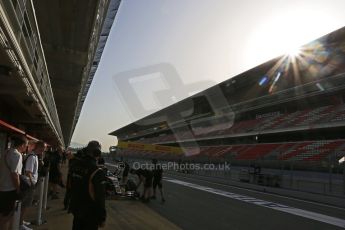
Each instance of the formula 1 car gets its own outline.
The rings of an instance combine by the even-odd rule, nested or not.
[[[137,189],[136,183],[131,179],[127,180],[126,184],[120,184],[121,178],[119,174],[119,170],[115,170],[114,173],[110,172],[107,168],[106,171],[106,193],[108,197],[118,196],[132,198],[134,199],[139,198],[139,193],[136,191]]]

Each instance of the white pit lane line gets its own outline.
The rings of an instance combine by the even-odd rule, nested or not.
[[[184,186],[207,192],[219,195],[233,199],[249,203],[268,208],[295,215],[325,223],[330,224],[336,226],[345,228],[345,220],[343,219],[333,217],[325,215],[288,206],[273,202],[263,200],[255,198],[248,196],[241,195],[230,192],[212,188],[191,183],[175,179],[165,178],[166,181]]]

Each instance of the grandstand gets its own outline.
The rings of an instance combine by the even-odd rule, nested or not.
[[[217,85],[148,116],[138,121],[110,133],[122,141],[129,141],[174,146],[182,146],[186,154],[182,160],[217,162],[228,161],[236,165],[248,165],[254,162],[259,162],[267,167],[278,167],[277,165],[294,162],[302,169],[320,170],[338,166],[338,160],[345,155],[345,61],[345,27],[303,46],[298,56],[281,56],[229,79]],[[181,160],[181,156],[170,154],[160,154],[142,151],[122,150],[121,154],[128,156],[146,158],[154,156],[167,160]],[[183,114],[187,105],[193,105],[193,112],[179,121],[169,122],[168,120],[156,123],[145,122],[160,117],[168,117],[172,114],[178,113]],[[209,98],[215,95],[222,95],[226,100],[226,105],[214,105],[211,103],[224,98]],[[194,147],[195,142],[200,147],[197,154],[188,154]]]

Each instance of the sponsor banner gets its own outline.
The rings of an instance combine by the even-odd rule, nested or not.
[[[148,144],[133,142],[128,142],[118,141],[118,143],[117,147],[123,149],[135,150],[148,151],[164,153],[168,153],[183,154],[183,152],[181,148],[168,146],[158,145]]]

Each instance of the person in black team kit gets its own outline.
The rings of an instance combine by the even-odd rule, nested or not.
[[[136,192],[139,193],[138,190],[141,184],[143,183],[143,191],[141,195],[141,198],[143,202],[149,202],[151,194],[152,187],[152,183],[153,175],[152,171],[147,169],[142,169],[140,168],[136,170],[132,168],[129,173],[137,175],[139,180],[138,184],[136,186]]]
[[[155,199],[156,199],[156,187],[158,186],[161,196],[162,201],[164,204],[165,200],[163,192],[162,183],[162,179],[163,171],[160,165],[158,164],[157,163],[157,159],[153,159],[152,161],[153,167],[153,196],[150,198]]]
[[[86,148],[84,148],[80,154],[81,157],[74,159],[70,169],[71,191],[70,210],[74,217],[73,222],[73,230],[95,230],[104,226],[106,218],[105,199],[105,176],[104,171],[97,166],[97,159],[101,156],[100,145],[97,141],[91,141]]]

